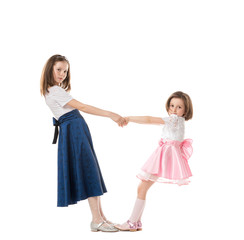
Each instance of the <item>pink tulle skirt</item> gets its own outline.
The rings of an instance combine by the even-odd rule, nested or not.
[[[180,185],[186,185],[190,182],[189,179],[192,175],[191,171],[188,164],[188,160],[192,154],[193,151],[192,146],[192,139],[186,139],[182,142],[177,141],[173,140],[168,140],[160,139],[158,147],[144,165],[141,169],[140,173],[136,176],[140,179],[144,181],[154,181],[168,183],[174,183]]]

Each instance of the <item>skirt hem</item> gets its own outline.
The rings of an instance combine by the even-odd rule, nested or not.
[[[170,179],[159,176],[142,171],[140,173],[136,175],[136,177],[143,181],[150,181],[162,183],[175,184],[180,185],[178,186],[184,185],[188,185],[190,182],[189,178],[175,179]],[[190,177],[193,175],[189,176]]]
[[[105,193],[107,192],[105,192],[101,194],[96,194],[98,195],[95,194],[84,197],[79,199],[80,200],[73,201],[67,204],[62,205],[60,204],[57,205],[57,207],[69,207],[67,206],[78,204],[78,202],[85,200],[91,197],[94,197],[101,196]]]

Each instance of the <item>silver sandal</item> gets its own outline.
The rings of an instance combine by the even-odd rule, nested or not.
[[[90,226],[91,230],[91,231],[95,232],[99,231],[106,232],[115,232],[119,231],[118,229],[107,223],[105,222],[107,221],[104,221],[98,224],[91,222]],[[103,226],[104,223],[105,225],[105,223],[109,226]]]

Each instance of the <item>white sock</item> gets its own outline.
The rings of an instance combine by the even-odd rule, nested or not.
[[[134,208],[132,212],[131,217],[129,219],[132,223],[137,222],[139,220],[140,220],[145,204],[145,200],[139,199],[137,198],[135,203]]]

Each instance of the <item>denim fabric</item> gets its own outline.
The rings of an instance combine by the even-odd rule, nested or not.
[[[107,192],[93,146],[92,140],[88,126],[78,110],[74,110],[61,116],[58,121],[53,118],[53,122],[60,127],[58,145],[58,197],[57,206],[62,207],[77,203],[77,201],[86,199],[90,197],[103,195],[103,193]]]

